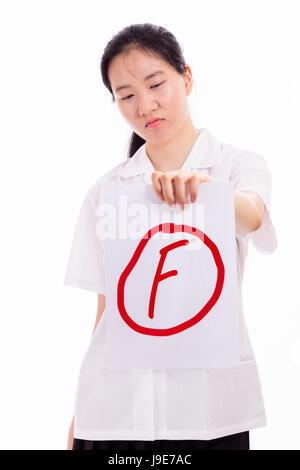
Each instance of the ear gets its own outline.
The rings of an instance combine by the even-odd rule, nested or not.
[[[193,85],[193,79],[191,69],[189,65],[185,64],[185,66],[187,70],[183,75],[183,79],[184,78],[187,95],[187,97],[191,93]]]

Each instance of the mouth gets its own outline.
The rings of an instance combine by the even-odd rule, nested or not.
[[[151,121],[146,124],[146,127],[152,127],[150,128],[157,127],[161,124],[160,123],[165,119],[158,118],[156,119]]]

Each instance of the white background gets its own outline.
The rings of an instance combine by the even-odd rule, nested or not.
[[[0,44],[1,264],[1,297],[0,358],[1,362],[0,431],[0,449],[66,449],[68,429],[72,418],[76,383],[81,361],[89,343],[96,315],[97,294],[62,285],[73,232],[80,205],[87,190],[96,179],[125,158],[130,131],[102,82],[99,66],[104,47],[114,34],[130,24],[150,22],[166,27],[177,37],[194,77],[194,88],[189,100],[193,122],[197,128],[207,127],[219,140],[263,154],[273,174],[272,214],[279,242],[278,250],[270,256],[259,253],[250,244],[246,266],[243,291],[245,314],[251,341],[257,360],[263,389],[268,425],[250,432],[251,449],[300,449],[299,425],[300,417],[300,368],[299,247],[299,116],[300,94],[298,1],[254,0],[197,0],[186,2],[170,0],[145,2],[133,1],[7,0],[0,3]]]

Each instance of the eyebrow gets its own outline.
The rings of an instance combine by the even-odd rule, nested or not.
[[[164,73],[164,72],[160,70],[155,72],[154,72],[144,78],[144,81],[146,81],[153,77]],[[123,89],[127,88],[131,88],[131,85],[122,85],[118,87],[117,87],[115,91],[117,92]]]

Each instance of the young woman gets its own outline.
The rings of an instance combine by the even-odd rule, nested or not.
[[[276,248],[276,235],[270,215],[271,175],[264,158],[255,152],[240,149],[228,143],[222,143],[206,128],[196,129],[189,113],[188,100],[193,84],[191,68],[186,63],[179,45],[174,36],[162,27],[147,23],[131,25],[116,34],[106,46],[101,63],[102,79],[123,117],[133,130],[128,158],[96,181],[89,189],[80,209],[64,283],[96,292],[98,296],[98,311],[91,341],[80,370],[74,415],[69,432],[68,449],[133,450],[148,449],[166,451],[202,449],[228,449],[249,450],[249,430],[266,424],[264,407],[257,367],[244,319],[241,289],[245,259],[250,238],[258,250],[271,254]],[[122,181],[132,185],[142,181],[151,185],[162,201],[181,204],[183,211],[188,192],[191,203],[195,202],[199,185],[203,182],[232,181],[234,185],[234,198],[239,307],[240,366],[230,368],[138,370],[110,370],[107,366],[105,291],[103,263],[103,248],[96,234],[96,208],[99,203],[100,188],[104,181],[114,186]]]

